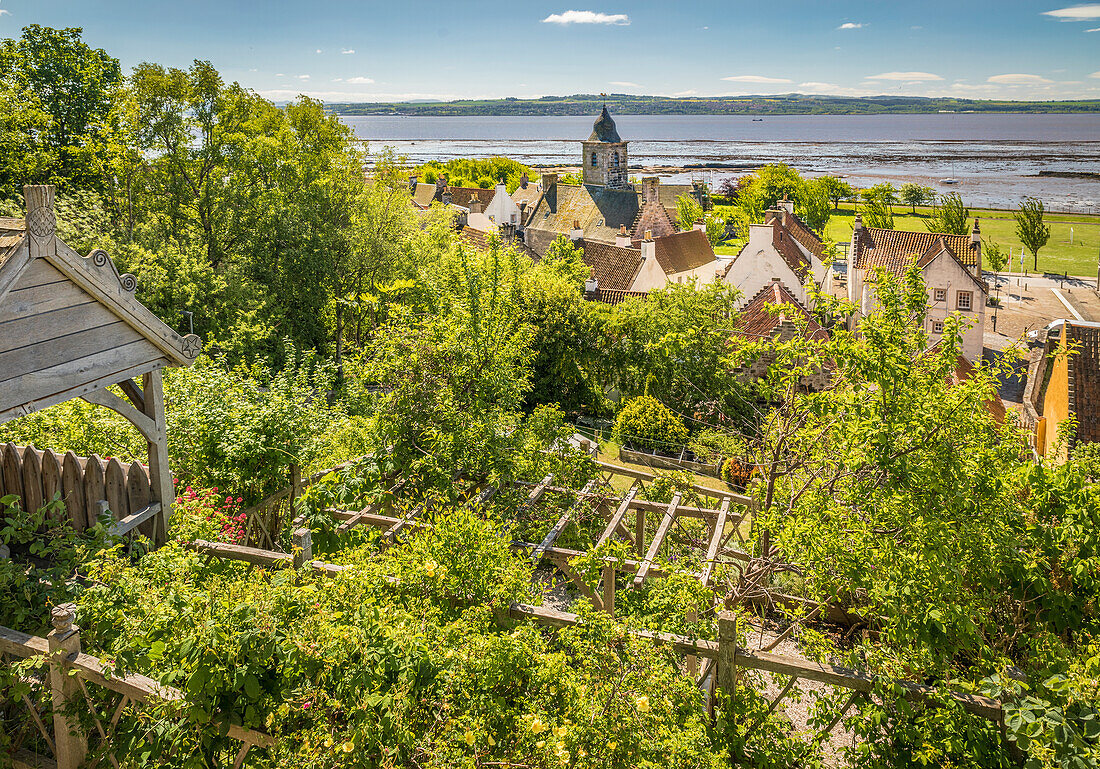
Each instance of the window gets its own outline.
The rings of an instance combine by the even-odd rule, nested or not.
[[[591,155],[591,166],[593,167],[597,167],[597,155],[594,151]]]
[[[939,302],[946,302],[948,297],[948,293],[946,288],[934,288],[934,301]]]
[[[611,167],[617,168],[619,164],[619,157],[617,152],[611,155]]]
[[[931,329],[933,334],[942,334],[944,329],[944,322],[941,320],[933,320],[931,323]]]
[[[959,291],[957,294],[957,309],[960,310],[970,311],[972,308],[972,292],[967,292]]]

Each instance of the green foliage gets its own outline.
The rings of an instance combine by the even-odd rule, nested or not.
[[[638,448],[660,450],[666,452],[677,450],[686,443],[688,436],[687,430],[678,416],[661,402],[650,396],[644,395],[625,402],[616,417],[614,430],[616,437],[625,443]]]
[[[561,234],[553,241],[540,261],[540,265],[560,276],[568,282],[580,288],[591,274],[591,268],[584,262],[584,252],[582,248],[575,247],[567,235]]]
[[[983,244],[982,255],[983,265],[994,272],[1001,272],[1008,264],[1009,258],[1009,254],[994,241],[986,239]]]
[[[964,235],[969,233],[969,209],[965,207],[961,197],[956,192],[941,197],[938,206],[925,224],[930,232]]]
[[[890,205],[880,198],[876,198],[868,199],[863,208],[862,213],[864,225],[868,227],[882,229],[894,229],[894,224],[893,213]]]
[[[874,201],[878,201],[887,205],[895,205],[898,201],[898,191],[893,184],[887,182],[883,182],[866,189],[861,190],[859,194],[862,199],[869,203]]]
[[[856,193],[853,187],[847,182],[837,177],[831,176],[818,177],[817,181],[826,196],[833,204],[834,211],[838,209],[840,201],[849,199],[854,197]]]
[[[935,201],[935,191],[929,187],[910,182],[902,185],[899,191],[899,195],[900,201],[910,206],[914,216],[916,212],[916,206]]]
[[[1034,259],[1033,269],[1038,273],[1038,251],[1049,242],[1051,227],[1044,224],[1045,207],[1041,199],[1029,198],[1022,202],[1018,211],[1013,214],[1016,221],[1016,233],[1021,243],[1032,252]]]
[[[512,193],[519,187],[522,175],[526,174],[533,182],[538,177],[531,168],[515,160],[504,157],[491,157],[489,158],[457,158],[443,162],[431,161],[417,168],[412,172],[422,177],[423,181],[430,184],[435,183],[441,175],[446,177],[448,186],[491,188],[503,179],[508,193]]]
[[[677,199],[676,203],[677,207],[677,224],[679,229],[683,231],[692,229],[697,222],[703,219],[703,208],[694,198],[688,195],[680,195]]]

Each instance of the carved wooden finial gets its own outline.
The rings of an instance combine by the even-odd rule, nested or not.
[[[51,611],[51,625],[58,631],[70,630],[75,620],[76,606],[72,603],[65,603],[53,607]]]
[[[26,207],[26,226],[29,237],[32,257],[36,257],[56,253],[56,219],[53,208],[55,188],[51,185],[28,185],[23,187]]]

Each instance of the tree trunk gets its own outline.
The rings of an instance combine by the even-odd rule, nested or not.
[[[1034,272],[1038,275],[1038,248],[1032,249],[1034,258]]]
[[[342,354],[342,342],[344,319],[344,304],[338,300],[336,310],[336,340],[335,353],[337,368],[337,373],[338,381],[343,381]]]

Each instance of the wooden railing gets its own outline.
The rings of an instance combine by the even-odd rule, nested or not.
[[[37,700],[23,694],[18,702],[8,699],[0,691],[0,725],[13,739],[8,758],[15,769],[79,769],[91,754],[105,753],[114,767],[121,766],[112,744],[116,728],[125,709],[132,703],[183,702],[183,693],[140,674],[112,675],[98,658],[82,653],[78,627],[73,624],[75,606],[67,604],[53,608],[51,619],[54,628],[45,639],[0,626],[0,657],[32,658],[41,656],[46,673],[41,681],[47,684],[49,695]],[[270,735],[223,722],[229,737],[242,743],[231,766],[240,769],[251,747],[271,747],[275,741]],[[114,701],[98,707],[88,688],[89,683],[119,695]],[[74,711],[85,707],[96,728],[91,734],[86,733]],[[21,719],[16,720],[17,713],[24,713]]]

